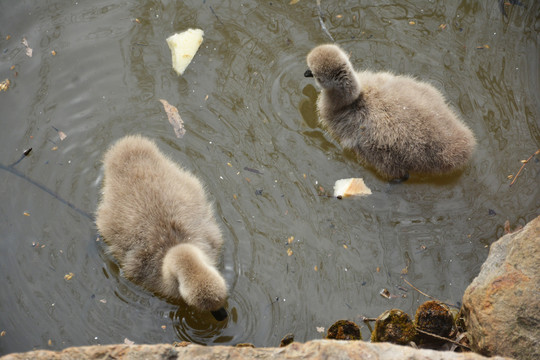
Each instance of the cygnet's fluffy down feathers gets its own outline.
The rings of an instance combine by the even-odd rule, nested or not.
[[[345,147],[353,149],[362,161],[374,167],[380,175],[389,179],[406,178],[409,171],[418,173],[439,174],[448,173],[465,166],[473,153],[476,143],[473,133],[447,105],[441,93],[431,85],[406,76],[398,76],[385,72],[374,73],[368,71],[356,72],[343,50],[335,45],[322,45],[313,49],[307,56],[308,69],[306,76],[313,76],[322,90],[318,103],[318,109],[321,122],[333,136]]]
[[[200,181],[189,172],[181,168],[162,154],[153,142],[141,136],[126,136],[109,149],[104,158],[105,173],[102,198],[97,211],[96,224],[109,247],[109,251],[119,262],[127,278],[153,292],[170,299],[183,298],[186,303],[202,310],[216,310],[223,306],[227,295],[226,283],[216,267],[223,242],[220,230],[214,218],[213,210]]]

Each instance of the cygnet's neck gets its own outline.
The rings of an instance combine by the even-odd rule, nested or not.
[[[331,99],[332,103],[337,107],[347,106],[355,101],[359,96],[361,92],[361,87],[355,72],[350,63],[349,62],[338,74],[334,82],[335,86],[325,89],[327,94]]]
[[[162,266],[162,272],[164,281],[164,285],[171,294],[179,294],[188,305],[194,306],[202,310],[215,310],[221,306],[225,299],[227,291],[225,281],[215,266],[212,260],[200,249],[196,246],[191,244],[179,244],[168,250],[164,258]]]

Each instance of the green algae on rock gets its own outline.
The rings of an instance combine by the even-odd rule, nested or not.
[[[424,302],[417,310],[415,317],[415,325],[421,330],[437,335],[445,337],[449,336],[454,326],[454,318],[448,306],[441,302],[434,300]]]
[[[357,324],[351,321],[345,320],[339,320],[330,327],[327,332],[327,339],[346,340],[362,340],[361,332]]]
[[[280,343],[280,347],[284,347],[294,342],[294,334],[290,333],[287,333],[282,339]]]
[[[386,311],[377,318],[374,329],[372,333],[371,340],[373,342],[389,342],[402,345],[407,344],[414,340],[417,333],[414,325],[408,314],[398,309],[394,309]]]

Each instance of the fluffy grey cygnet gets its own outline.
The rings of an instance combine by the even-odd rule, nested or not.
[[[372,166],[385,179],[407,179],[410,172],[439,175],[451,172],[464,167],[470,159],[476,145],[475,137],[471,131],[448,106],[442,94],[432,86],[407,76],[397,76],[387,72],[355,71],[345,52],[339,46],[328,44],[315,47],[307,56],[308,69],[304,75],[308,77],[313,76],[322,90],[317,103],[320,121],[332,135],[345,147],[353,149],[364,164]]]
[[[96,223],[99,231],[108,245],[108,250],[118,261],[128,279],[157,294],[170,299],[183,299],[186,303],[199,309],[211,311],[219,321],[227,316],[224,307],[228,291],[225,280],[216,267],[223,241],[219,227],[214,218],[213,210],[202,184],[195,176],[166,157],[151,140],[138,135],[124,137],[111,147],[104,156],[104,181],[101,200],[97,210]]]

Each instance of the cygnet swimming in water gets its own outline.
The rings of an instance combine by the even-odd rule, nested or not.
[[[211,311],[216,319],[223,320],[227,315],[224,305],[228,293],[225,280],[216,267],[223,241],[220,229],[214,218],[213,210],[202,184],[196,177],[176,164],[161,153],[155,143],[144,137],[136,135],[123,137],[107,151],[104,157],[104,181],[101,201],[97,210],[96,223],[99,231],[108,245],[108,251],[117,259],[127,278],[158,295],[174,300],[183,299],[187,304],[204,311]]]
[[[473,133],[448,106],[442,94],[432,86],[407,76],[397,76],[387,72],[356,72],[344,51],[336,45],[329,44],[315,47],[307,56],[308,70],[303,74],[307,77],[313,77],[322,90],[317,103],[320,121],[326,128],[344,147],[353,149],[364,164],[371,165],[383,178],[406,180],[410,172],[440,175],[462,168],[467,164],[474,150],[476,143]]]

